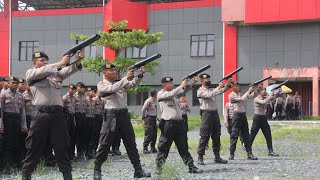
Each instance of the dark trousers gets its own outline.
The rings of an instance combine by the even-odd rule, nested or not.
[[[112,151],[119,150],[119,149],[121,142],[121,136],[120,127],[116,127],[114,134],[114,136],[112,144]]]
[[[158,151],[156,159],[156,163],[158,167],[161,167],[165,162],[168,156],[172,144],[174,141],[176,145],[179,153],[185,164],[189,166],[193,166],[193,160],[188,150],[188,146],[186,133],[186,129],[185,129],[183,120],[165,120],[164,123],[163,129],[159,138],[158,147]]]
[[[85,135],[86,122],[86,118],[85,113],[75,113],[76,126],[75,131],[75,136],[77,152],[77,156],[79,157],[83,154],[85,149],[85,145],[84,140],[87,138],[83,136]]]
[[[127,109],[122,109],[120,110],[111,110],[106,111],[104,121],[100,133],[99,145],[97,151],[95,162],[95,166],[99,169],[103,163],[107,160],[108,154],[110,150],[110,146],[112,145],[115,134],[116,128],[119,128],[120,134],[127,152],[130,160],[136,170],[141,170],[140,157],[138,153],[137,144],[136,146],[135,136],[132,124],[130,120],[130,115]]]
[[[93,124],[94,124],[93,126],[92,139],[90,140],[91,142],[91,146],[93,150],[96,150],[98,146],[99,140],[100,131],[102,126],[103,118],[102,120],[102,115],[98,114],[100,115],[95,115],[95,118]]]
[[[22,139],[21,127],[20,122],[21,124],[21,115],[17,113],[7,113],[5,112],[3,117],[4,133],[4,161],[6,165],[6,167],[11,168],[17,168],[21,167],[23,158],[21,148],[21,137]]]
[[[28,134],[27,133],[25,134],[26,133],[21,133],[20,139],[20,143],[21,155],[23,159],[24,159],[27,152],[27,150],[25,144],[26,139]],[[28,115],[26,115],[26,121],[28,130],[30,130],[30,126],[32,118],[32,116]]]
[[[5,148],[4,143],[4,139],[3,134],[0,134],[0,172],[4,169],[5,165],[4,156],[4,146]]]
[[[235,112],[232,119],[230,141],[230,153],[235,152],[237,142],[240,132],[243,139],[243,142],[247,152],[251,152],[252,151],[249,140],[249,134],[248,123],[246,115],[246,113],[239,113]]]
[[[37,165],[45,147],[47,143],[47,139],[49,138],[51,142],[52,146],[54,150],[59,169],[62,172],[71,172],[71,163],[69,157],[69,148],[70,140],[68,132],[66,122],[65,115],[62,111],[58,111],[53,113],[38,112],[32,120],[30,130],[27,137],[26,141],[27,153],[22,170],[26,172],[33,172]]]
[[[187,132],[188,130],[188,118],[187,114],[183,114],[182,117],[182,118],[184,122],[184,125]]]
[[[75,155],[75,143],[76,139],[75,132],[76,125],[75,118],[74,114],[70,113],[66,113],[66,119],[67,129],[70,139],[69,155],[71,159],[73,159]]]
[[[299,105],[296,105],[294,111],[295,118],[294,116],[295,119],[299,119],[300,117],[300,112]]]
[[[84,137],[85,137],[84,141],[85,153],[87,154],[91,154],[92,145],[91,142],[93,135],[93,130],[95,122],[95,118],[94,116],[92,117],[86,117],[85,127],[87,127],[84,130]]]
[[[255,114],[253,118],[253,121],[251,129],[250,138],[250,145],[252,146],[254,140],[256,136],[260,129],[261,129],[263,134],[265,138],[267,143],[267,147],[269,151],[273,151],[272,142],[271,130],[267,120],[267,117],[264,115],[257,115]]]
[[[293,120],[294,119],[294,115],[293,104],[289,103],[291,104],[287,104],[285,111],[286,113],[286,120]]]
[[[145,135],[144,140],[144,144],[143,142],[144,149],[147,149],[149,145],[149,143],[151,147],[155,147],[156,142],[157,138],[157,129],[156,120],[156,116],[147,116],[144,120]]]
[[[273,119],[272,115],[274,111],[270,104],[267,104],[267,111],[266,116],[267,114],[267,119]]]
[[[221,126],[218,112],[216,111],[211,111],[203,110],[201,116],[200,136],[199,144],[198,149],[198,154],[200,155],[204,155],[206,147],[211,136],[212,142],[213,153],[214,152],[218,152],[220,151],[221,143],[220,145]]]
[[[280,120],[283,118],[281,117],[283,106],[279,104],[276,106],[276,118],[274,118]]]

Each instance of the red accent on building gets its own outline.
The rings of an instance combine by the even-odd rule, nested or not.
[[[4,12],[0,12],[0,25],[1,23],[0,30],[0,40],[1,38],[0,45],[0,75],[3,76],[8,76],[9,74],[9,50],[9,22],[10,18],[9,9],[9,0],[4,0]]]
[[[167,3],[163,3],[151,4],[150,6],[150,10],[160,10],[171,9],[188,8],[204,7],[213,6],[221,6],[221,0],[199,0],[197,1],[193,1],[179,2]]]
[[[245,17],[245,0],[223,0],[222,3],[221,9],[222,15],[222,21],[225,22],[243,21],[244,21]]]
[[[120,21],[125,19],[128,20],[128,25],[127,30],[137,29],[141,29],[148,30],[149,26],[148,21],[148,6],[146,3],[142,3],[132,2],[128,0],[111,0],[105,5],[104,10],[104,21],[103,30],[105,31],[109,31],[110,27],[104,22],[109,21]],[[103,58],[113,61],[115,57],[116,53],[112,50],[109,48],[105,47],[105,57]]]
[[[224,24],[224,75],[226,75],[233,71],[237,68],[237,26],[231,26]],[[228,92],[224,93],[224,100],[223,104],[227,104],[225,103],[228,102],[228,95],[229,95],[231,91],[226,91]],[[237,80],[237,76],[235,74],[232,79]]]

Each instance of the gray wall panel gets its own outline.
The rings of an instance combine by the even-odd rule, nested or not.
[[[178,24],[183,22],[183,10],[181,9],[177,9],[175,10],[171,10],[167,13],[169,13],[169,18],[168,16],[169,22],[169,24]],[[151,14],[154,14],[155,11],[151,11],[150,15]],[[153,17],[156,18],[160,18],[158,17]]]
[[[183,28],[183,24],[175,24],[173,25],[169,25],[169,39],[171,40],[173,39],[178,40],[182,40],[184,37],[184,32],[183,34],[184,29]]]
[[[200,9],[202,10],[199,10],[198,21],[199,22],[212,22],[212,18],[214,17],[214,8],[213,6],[211,7],[204,7]]]
[[[168,10],[158,10],[160,11],[155,11],[155,15],[154,22],[155,25],[165,25],[169,24],[169,14]]]
[[[301,62],[300,58],[301,56],[300,51],[287,51],[285,52],[284,53],[284,67],[299,67],[301,66]]]
[[[183,23],[197,23],[198,21],[199,9],[197,8],[185,8],[187,9],[183,9]]]
[[[319,66],[318,57],[319,59],[319,50],[313,50],[311,51],[301,51],[301,59],[304,60],[300,63],[305,67],[310,67]]]

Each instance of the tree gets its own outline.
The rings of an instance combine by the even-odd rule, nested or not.
[[[100,31],[99,34],[102,37],[94,44],[108,47],[116,52],[116,56],[113,62],[111,63],[115,65],[118,72],[119,78],[123,76],[129,66],[133,65],[137,60],[119,56],[120,52],[127,48],[132,47],[142,48],[146,45],[150,45],[159,42],[162,36],[162,32],[156,33],[151,33],[147,34],[145,30],[139,29],[134,29],[130,31],[126,30],[128,23],[127,19],[117,22],[108,21],[106,23],[112,28],[108,31]],[[102,65],[107,62],[111,62],[111,60],[105,59],[101,56],[96,57],[86,57],[84,61],[83,60],[83,65],[88,71],[96,73],[100,75]],[[156,71],[155,70],[156,66],[160,63],[158,61],[154,61],[146,64],[146,69],[150,74],[155,75]],[[136,93],[144,91],[149,91],[150,87],[142,85],[132,88],[127,91],[130,93]],[[89,36],[82,34],[77,34],[71,33],[70,37],[77,40],[83,41],[89,38]]]

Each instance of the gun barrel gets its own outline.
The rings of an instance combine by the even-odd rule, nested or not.
[[[63,56],[67,55],[72,56],[76,53],[77,50],[80,50],[86,47],[87,46],[88,46],[96,41],[102,37],[98,34],[96,34],[94,35],[88,39],[73,47],[69,50],[67,51],[69,52],[64,53]]]
[[[192,77],[196,76],[206,70],[212,67],[210,66],[212,65],[207,65],[191,73],[182,79],[183,80],[187,79],[191,79]]]
[[[161,54],[157,53],[159,54],[155,54],[149,57],[148,57],[145,59],[141,61],[140,61],[133,65],[128,68],[129,69],[133,69],[135,70],[145,65],[150,62],[155,60],[161,57]]]
[[[285,81],[281,83],[277,86],[272,89],[271,88],[271,92],[273,90],[275,90],[279,88],[283,85],[287,83],[288,82],[290,81],[288,80]]]
[[[243,67],[239,67],[239,68],[230,73],[222,78],[219,82],[221,82],[232,77],[233,75],[237,73],[243,69]]]
[[[264,78],[255,82],[250,84],[249,87],[257,85],[267,80],[272,78],[272,76],[270,76],[265,78]]]

